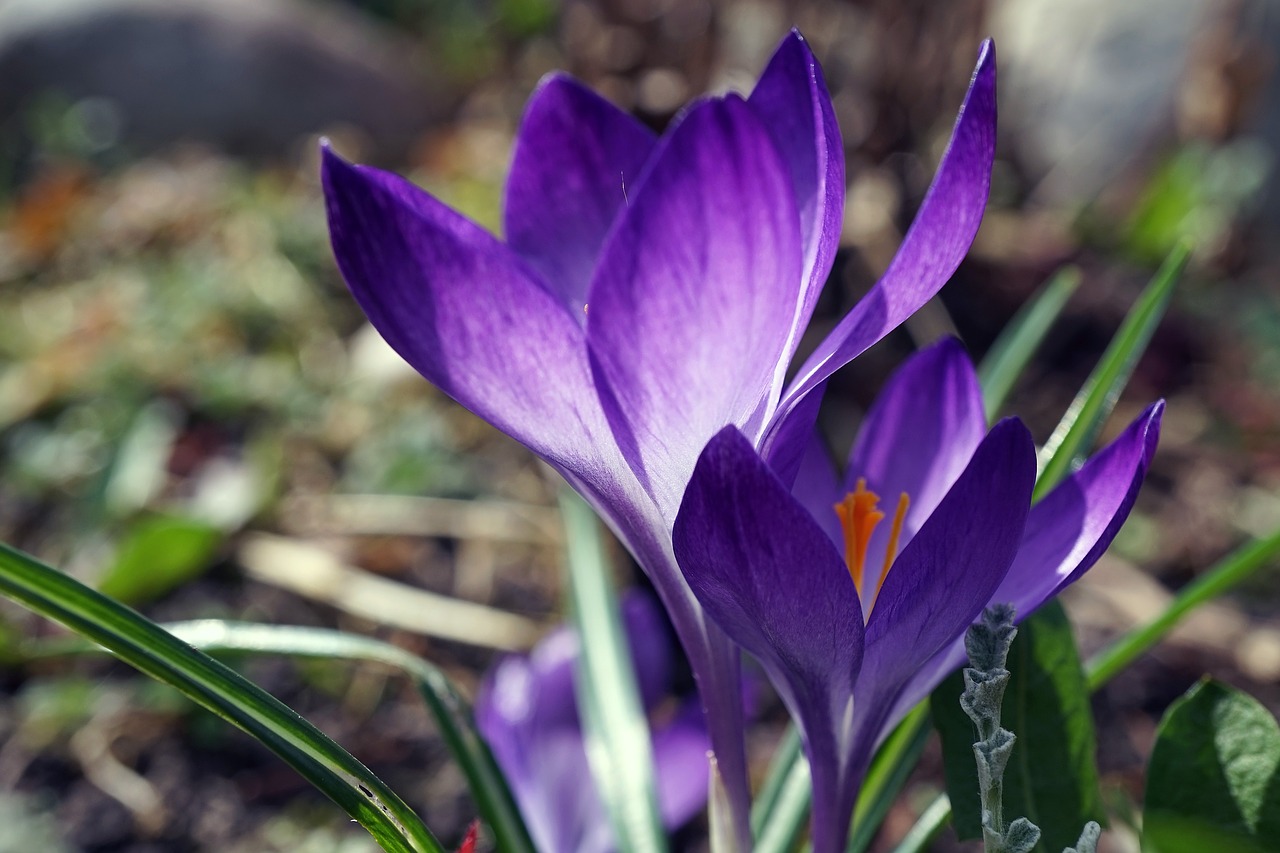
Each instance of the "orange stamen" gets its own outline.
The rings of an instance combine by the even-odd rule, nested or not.
[[[898,551],[898,546],[906,514],[910,504],[909,496],[905,492],[900,494],[891,529],[884,562],[872,596],[872,608]]]
[[[850,493],[834,507],[842,527],[845,545],[845,559],[855,586],[861,595],[867,548],[873,531],[885,515],[876,509],[880,496],[867,490],[864,478],[859,478],[854,492]]]

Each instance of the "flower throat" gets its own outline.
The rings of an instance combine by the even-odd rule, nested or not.
[[[874,529],[887,516],[877,508],[881,498],[874,492],[867,490],[865,478],[858,478],[855,490],[847,494],[842,501],[834,505],[844,535],[845,559],[859,596],[865,601],[864,588],[867,552]],[[908,495],[904,492],[899,497],[891,528],[884,559],[872,590],[870,604],[866,606],[868,614],[896,556],[905,516],[910,503]]]

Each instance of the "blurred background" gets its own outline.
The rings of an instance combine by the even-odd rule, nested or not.
[[[815,321],[815,338],[843,314],[888,263],[931,179],[984,36],[995,36],[1000,60],[1000,146],[990,207],[970,257],[938,302],[837,377],[823,425],[841,452],[886,374],[916,345],[952,332],[979,358],[1011,315],[1063,263],[1079,266],[1083,282],[1008,406],[1045,439],[1159,261],[1184,234],[1198,241],[1193,266],[1112,420],[1111,435],[1155,397],[1169,398],[1161,451],[1135,513],[1110,553],[1067,601],[1086,652],[1159,612],[1171,595],[1241,540],[1280,525],[1280,86],[1280,4],[1272,0],[789,0],[0,0],[0,537],[166,621],[210,616],[336,627],[387,637],[439,663],[467,691],[500,651],[525,649],[562,611],[562,558],[553,484],[531,457],[418,379],[366,325],[332,265],[318,185],[317,139],[325,134],[346,157],[399,170],[495,231],[510,148],[524,100],[543,73],[566,68],[658,129],[695,94],[750,87],[779,38],[796,25],[822,59],[847,147],[848,187],[841,251]],[[0,618],[0,851],[366,851],[373,842],[263,748],[165,689],[108,660],[24,660],[17,642],[59,631],[5,602]],[[1280,585],[1274,572],[1202,612],[1095,699],[1105,791],[1119,811],[1142,791],[1141,771],[1160,712],[1206,671],[1244,688],[1280,711]],[[340,741],[399,791],[446,841],[458,838],[475,809],[417,697],[405,683],[370,667],[252,659],[237,665]],[[876,848],[888,849],[941,778],[933,746]],[[752,741],[761,770],[785,717],[769,697]],[[1109,850],[1135,850],[1118,820]],[[681,843],[703,850],[696,825]]]

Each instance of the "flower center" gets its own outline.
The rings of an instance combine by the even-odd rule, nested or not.
[[[878,524],[886,517],[884,512],[877,509],[880,499],[879,495],[866,489],[865,478],[859,478],[854,492],[849,493],[834,508],[839,518],[844,536],[846,562],[860,597],[864,600],[866,557],[872,534]],[[895,558],[906,513],[910,503],[908,494],[901,493],[893,519],[884,559],[869,598],[873,604]]]

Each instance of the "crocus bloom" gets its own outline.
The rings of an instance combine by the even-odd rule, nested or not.
[[[608,853],[618,848],[604,808],[592,780],[574,686],[574,669],[579,651],[578,635],[566,626],[551,633],[526,657],[509,657],[500,662],[485,679],[475,705],[476,722],[509,784],[537,849],[550,853]],[[652,741],[660,815],[667,828],[676,829],[702,810],[708,797],[709,769],[706,756],[710,746],[702,710],[694,699],[672,708],[654,725]],[[652,711],[667,699],[671,684],[673,655],[660,614],[651,599],[635,593],[622,599],[623,622],[644,706]]]
[[[844,475],[838,478],[820,445],[811,445],[793,493],[735,427],[727,427],[710,441],[697,464],[674,528],[674,550],[696,597],[731,638],[758,657],[801,730],[812,770],[815,853],[843,850],[856,793],[875,747],[899,720],[964,659],[962,634],[988,603],[1011,603],[1025,616],[1087,570],[1108,546],[1131,507],[1156,445],[1162,403],[1151,407],[1118,438],[1029,510],[1036,465],[1033,443],[1021,423],[1007,419],[986,432],[982,397],[972,365],[956,341],[945,341],[918,353],[891,380],[861,427]]]
[[[347,283],[372,323],[402,357],[452,397],[544,458],[601,513],[652,579],[689,657],[710,722],[712,740],[741,845],[746,846],[748,796],[737,650],[705,616],[674,562],[671,526],[689,476],[706,441],[726,424],[738,428],[788,482],[795,477],[827,378],[927,302],[954,272],[975,235],[987,198],[994,145],[995,77],[993,48],[986,43],[940,169],[900,250],[881,280],[804,363],[788,388],[783,379],[832,263],[842,219],[844,164],[838,128],[820,69],[804,40],[795,32],[783,40],[750,96],[705,99],[688,107],[661,138],[570,78],[551,75],[535,91],[521,124],[505,196],[505,244],[399,177],[346,163],[326,149],[323,180],[334,253]]]

